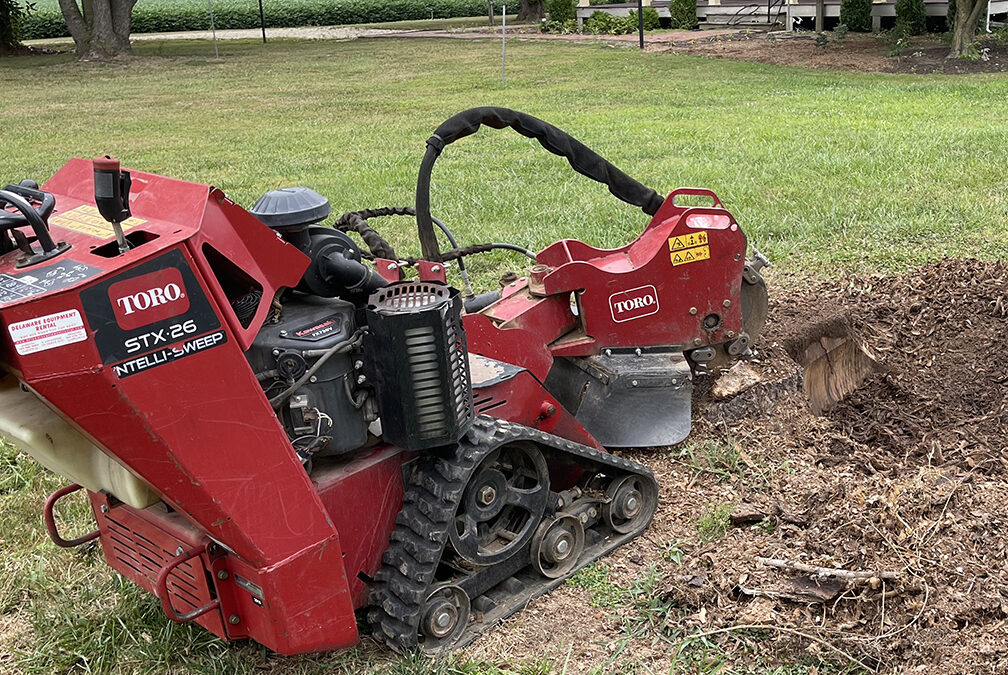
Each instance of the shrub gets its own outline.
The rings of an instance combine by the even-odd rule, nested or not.
[[[374,23],[390,21],[469,16],[485,16],[487,9],[486,0],[288,0],[284,2],[265,0],[264,13],[267,27],[277,27]],[[208,7],[198,0],[144,0],[135,6],[132,17],[133,33],[204,30],[209,27]],[[258,2],[246,0],[214,0],[214,19],[216,29],[259,28]],[[46,2],[44,6],[33,12],[23,26],[22,39],[65,37],[70,34],[56,2]]]
[[[35,6],[29,3],[22,7],[17,0],[0,0],[0,56],[15,47],[20,43],[23,25],[25,20]]]
[[[860,31],[870,31],[872,27],[872,20],[871,16],[872,4],[872,0],[841,0],[840,15],[840,19],[841,23],[846,25],[849,30]]]
[[[575,19],[568,19],[564,21],[558,21],[546,20],[541,25],[541,32],[559,34],[571,34],[577,32],[577,24]]]
[[[585,31],[592,34],[612,34],[616,25],[616,19],[611,14],[601,11],[595,11],[585,20],[584,27]]]
[[[926,10],[923,0],[896,0],[895,8],[896,16],[896,31],[905,35],[919,35],[925,32],[926,28]]]
[[[645,31],[656,30],[661,27],[660,19],[658,15],[657,10],[651,7],[644,7],[642,11],[643,25]],[[636,12],[631,9],[630,17],[633,21],[636,30],[638,26],[638,21]]]
[[[676,29],[692,30],[698,25],[695,0],[670,0],[668,8],[671,18],[671,28]],[[870,3],[871,0],[865,0]]]
[[[544,6],[550,22],[557,22],[561,23],[572,20],[576,20],[576,0],[544,0]]]

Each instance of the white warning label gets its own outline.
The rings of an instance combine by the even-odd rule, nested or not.
[[[79,311],[73,309],[12,324],[7,328],[18,355],[26,355],[86,340],[88,336]]]

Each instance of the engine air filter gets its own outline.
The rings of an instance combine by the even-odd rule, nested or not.
[[[457,290],[438,283],[409,281],[392,284],[377,291],[370,296],[367,312],[383,436],[387,442],[412,450],[420,450],[450,444],[460,439],[468,429],[474,414],[466,344],[461,319],[461,299]]]

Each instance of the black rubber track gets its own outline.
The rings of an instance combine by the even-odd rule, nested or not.
[[[613,476],[636,474],[645,479],[657,495],[657,485],[650,470],[640,464],[524,426],[485,416],[476,418],[465,438],[442,455],[426,454],[411,465],[407,474],[403,505],[371,591],[368,615],[376,639],[403,653],[419,649],[418,635],[421,612],[448,541],[448,532],[469,479],[484,457],[501,445],[518,441],[531,441],[551,455],[564,455],[585,469]],[[571,573],[643,532],[650,523],[652,512],[635,532],[608,538],[605,545],[582,558]],[[482,624],[478,632],[469,631],[469,640],[459,640],[458,647],[523,606],[524,602],[516,602],[510,611]],[[542,579],[539,587],[523,594],[525,600],[535,597],[562,583],[563,579]]]

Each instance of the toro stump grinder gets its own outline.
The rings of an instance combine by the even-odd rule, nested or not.
[[[332,228],[319,225],[330,213],[329,201],[307,188],[276,189],[247,211],[212,187],[120,168],[117,159],[71,160],[41,188],[28,179],[0,190],[0,309],[4,331],[0,426],[6,439],[73,483],[51,495],[43,509],[51,540],[67,548],[98,539],[109,566],[158,597],[169,620],[198,623],[224,640],[252,639],[283,655],[342,648],[358,643],[358,609],[378,639],[399,650],[439,651],[459,646],[647,528],[657,507],[658,488],[650,470],[606,449],[676,444],[689,435],[692,379],[721,370],[749,352],[765,321],[768,303],[760,256],[746,260],[747,240],[733,217],[710,190],[681,188],[662,198],[565,133],[534,117],[502,108],[475,108],[451,117],[430,137],[419,173],[415,207],[346,213]],[[558,241],[537,254],[527,275],[481,296],[470,290],[463,257],[508,244],[459,246],[448,229],[430,214],[431,169],[444,147],[483,126],[514,128],[652,217],[635,242],[605,251],[575,240]],[[422,256],[403,259],[368,225],[368,217],[415,214]],[[58,499],[84,487],[97,522],[95,531],[69,540],[59,532],[53,510]],[[455,260],[467,288],[462,293],[446,283],[447,262]],[[700,196],[712,205],[690,208],[676,202]],[[453,248],[442,252],[436,227]]]

